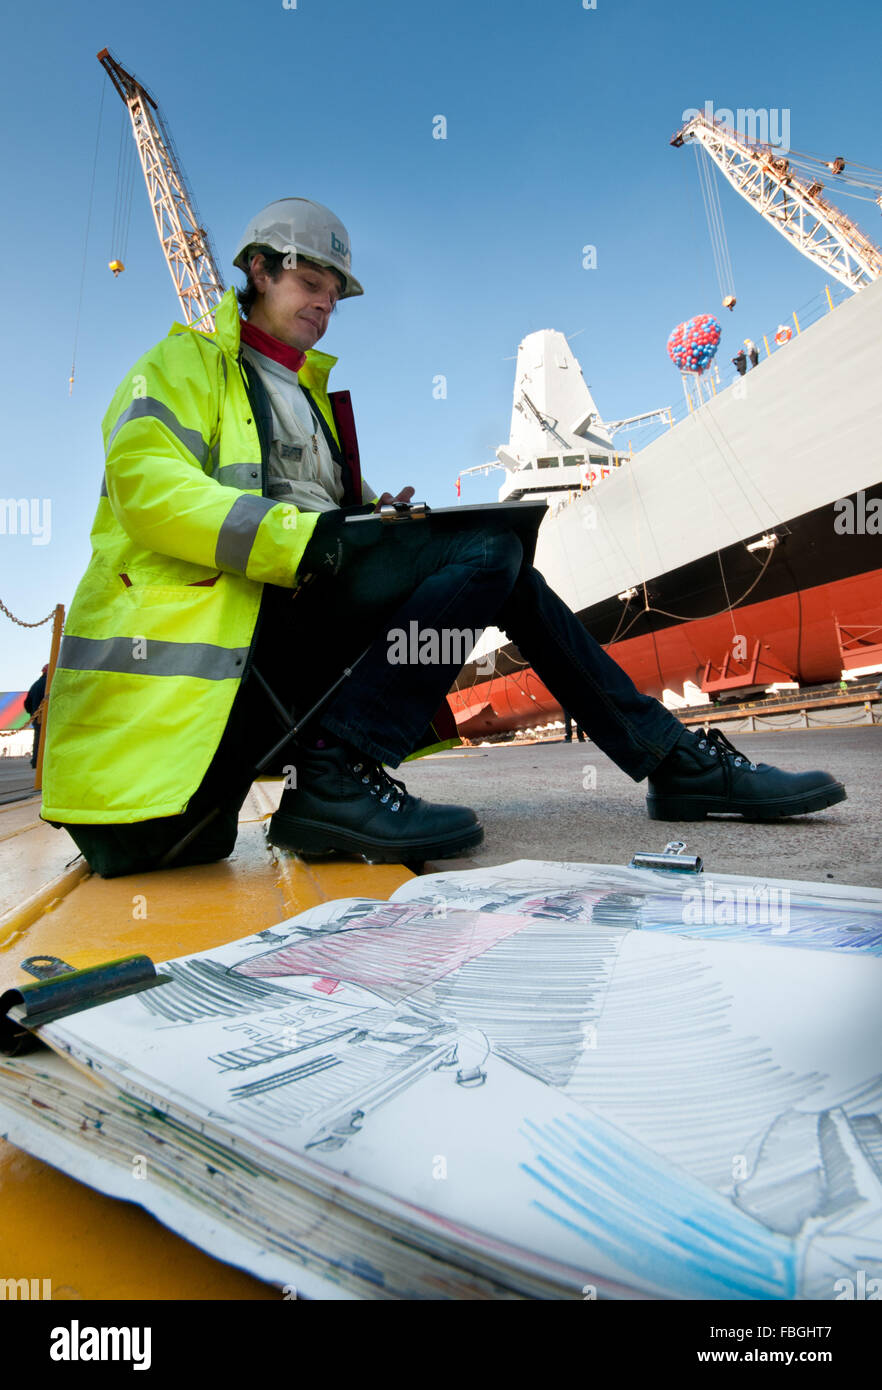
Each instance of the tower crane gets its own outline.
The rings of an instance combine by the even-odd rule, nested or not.
[[[854,292],[865,287],[882,275],[882,252],[852,220],[821,196],[823,185],[815,178],[811,183],[795,174],[790,161],[772,147],[744,138],[727,125],[716,122],[701,113],[694,115],[669,141],[677,148],[692,140],[701,144],[732,186],[774,227],[803,254]],[[830,166],[836,174],[845,163],[838,159]]]
[[[106,48],[96,55],[127,108],[162,249],[187,323],[200,319],[200,328],[213,329],[213,312],[225,289],[207,229],[201,224],[169,133],[162,119],[157,103],[145,88],[113,58]]]

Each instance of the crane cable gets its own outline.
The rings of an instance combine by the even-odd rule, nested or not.
[[[831,170],[831,163],[820,156],[803,154],[795,151],[787,151],[787,157],[791,165],[800,171],[802,177],[821,184],[828,197],[828,204],[837,212],[836,204],[829,204],[829,195],[833,193],[838,198],[849,198],[878,207],[882,205],[882,175],[868,166],[853,166],[874,177],[858,177],[845,170],[838,174]],[[871,191],[861,193],[858,188]]]
[[[694,143],[698,173],[721,299],[734,294],[734,277],[723,215],[710,157],[699,141]]]
[[[734,293],[734,277],[721,205],[710,158],[702,146],[696,146],[698,152],[699,178],[717,274],[721,298]]]
[[[79,291],[76,315],[71,370],[69,380],[69,395],[72,395],[75,375],[76,358],[87,258],[98,157],[105,90],[105,84],[102,83],[91,180]]]
[[[127,106],[121,120],[115,199],[111,237],[110,261],[124,263],[126,257],[135,185],[136,165],[134,146],[131,136],[129,115]]]
[[[825,180],[836,180],[829,185],[843,191],[842,186],[847,184],[852,186],[874,190],[878,193],[882,190],[882,171],[848,160],[842,172],[838,173],[832,170],[830,161],[814,153],[791,150],[787,150],[787,158],[791,164]],[[853,174],[852,170],[862,172]]]

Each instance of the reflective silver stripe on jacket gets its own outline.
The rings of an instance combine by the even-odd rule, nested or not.
[[[212,475],[221,485],[245,490],[260,486],[261,480],[261,464],[253,462],[229,464],[213,468]]]
[[[218,448],[211,450],[211,460],[210,474],[220,485],[245,490],[261,486],[261,464],[253,462],[230,464],[217,467]],[[106,475],[102,475],[100,497],[108,497]]]
[[[269,511],[278,504],[267,498],[245,494],[237,498],[226,517],[219,532],[214,563],[221,569],[245,575],[248,561],[260,523]]]
[[[153,676],[190,676],[208,680],[219,680],[241,677],[249,647],[227,649],[207,643],[181,643],[141,637],[122,637],[99,639],[68,635],[62,639],[58,666],[69,670],[96,671]]]
[[[118,431],[130,420],[147,417],[159,420],[199,462],[203,468],[209,456],[209,447],[198,431],[185,428],[170,409],[158,399],[146,396],[136,398],[118,418],[109,435],[106,448],[108,452]]]

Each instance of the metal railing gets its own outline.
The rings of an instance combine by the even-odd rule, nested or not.
[[[745,378],[754,370],[759,370],[765,360],[776,352],[785,350],[804,331],[853,297],[851,292],[836,281],[795,310],[785,326],[791,327],[792,338],[780,343],[775,342],[776,329],[763,335],[756,343],[760,353],[757,368],[747,367]],[[613,470],[629,461],[634,454],[638,453],[684,420],[700,406],[689,404],[685,398],[670,409],[668,424],[656,423],[641,428],[636,449],[632,438],[623,443],[611,461]],[[703,389],[705,397],[711,399],[742,379],[733,362],[724,360],[716,361],[705,375]],[[605,480],[601,477],[595,485],[586,483],[583,488],[560,494],[550,508],[555,513],[588,494],[594,486],[602,485]]]
[[[792,338],[779,344],[776,340],[777,326],[754,340],[759,351],[759,362],[757,368],[747,367],[746,377],[753,370],[759,370],[764,362],[776,352],[784,351],[808,328],[825,317],[854,295],[843,285],[835,281],[795,310],[789,318],[780,323],[791,330]],[[739,381],[741,377],[732,361],[724,357],[722,361],[718,357],[701,380],[705,398],[710,394],[711,399]],[[672,407],[669,424],[648,426],[640,431],[638,449],[644,448],[698,408],[693,401],[691,408],[685,398]]]

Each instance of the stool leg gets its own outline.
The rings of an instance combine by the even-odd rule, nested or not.
[[[252,781],[268,766],[286,744],[296,737],[309,722],[323,707],[344,681],[350,677],[354,669],[367,653],[369,647],[347,668],[311,708],[294,725],[290,723],[291,716],[256,667],[252,666],[251,671],[287,728],[285,734],[252,769]],[[169,849],[159,862],[158,867],[168,867],[204,828],[212,822],[220,812],[220,806],[211,810],[178,842]]]

